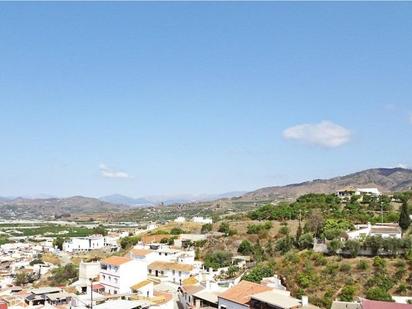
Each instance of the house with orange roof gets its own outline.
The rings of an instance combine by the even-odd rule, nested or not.
[[[183,280],[189,278],[194,271],[193,265],[189,264],[180,263],[172,262],[156,261],[148,265],[149,276],[151,276],[162,281],[167,281],[176,283],[181,284]]]
[[[258,309],[274,308],[281,309],[313,308],[318,308],[309,304],[307,297],[302,297],[302,300],[292,297],[288,291],[281,290],[264,285],[247,281],[242,281],[237,285],[233,286],[218,296],[218,308],[221,309],[247,309],[245,308]]]
[[[132,286],[147,279],[147,264],[143,262],[127,257],[117,256],[113,256],[100,261],[100,282],[104,287],[105,293],[110,294],[115,294],[132,293]],[[146,289],[144,294],[147,294]]]

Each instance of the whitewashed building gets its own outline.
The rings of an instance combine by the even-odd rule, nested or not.
[[[192,218],[192,221],[196,223],[205,224],[212,224],[213,222],[214,221],[210,218],[205,218],[200,216],[196,216]]]
[[[71,253],[81,251],[89,251],[94,250],[101,249],[105,247],[105,240],[103,236],[101,235],[92,235],[94,236],[82,237],[77,237],[71,238],[63,243],[63,251]]]
[[[402,239],[402,231],[398,224],[385,223],[373,225],[369,224],[355,225],[355,230],[349,231],[346,232],[348,239],[359,239],[364,238],[368,236],[379,236],[383,238],[393,238]]]
[[[100,282],[104,287],[105,293],[112,294],[130,293],[132,290],[132,286],[144,281],[147,280],[147,264],[130,258],[117,256],[113,256],[101,261],[100,278]],[[151,290],[148,296],[154,294]]]

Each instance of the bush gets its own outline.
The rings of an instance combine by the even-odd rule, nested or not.
[[[301,249],[312,249],[313,247],[313,241],[314,241],[313,237],[311,233],[306,233],[302,235],[301,235],[299,239],[298,240],[298,247]]]
[[[268,230],[272,227],[272,223],[268,221],[268,222],[261,224],[251,224],[247,226],[247,233],[250,234],[259,234]]]
[[[354,296],[356,291],[356,288],[352,285],[347,285],[343,287],[338,297],[342,301],[350,302],[353,301]]]
[[[206,255],[204,259],[204,266],[207,268],[211,268],[215,270],[219,268],[226,267],[230,265],[231,263],[232,254],[228,252],[224,251],[216,251],[214,252]]]
[[[357,269],[362,270],[367,270],[369,267],[369,265],[367,261],[365,260],[360,260],[357,265]]]
[[[172,228],[170,232],[170,234],[175,235],[179,235],[185,233],[185,231],[183,229],[176,227],[174,228]]]
[[[246,274],[242,277],[242,280],[245,280],[253,282],[260,283],[262,280],[264,278],[273,276],[274,273],[273,270],[270,266],[262,264],[259,264],[253,268]]]
[[[388,301],[392,301],[392,297],[391,296],[385,289],[378,287],[371,287],[373,288],[369,288],[366,293],[366,298],[372,300]]]
[[[386,261],[380,257],[378,256],[376,257],[374,257],[373,262],[373,266],[377,268],[382,270],[385,269],[386,265]]]
[[[78,269],[74,264],[70,263],[64,266],[60,266],[57,268],[52,270],[52,274],[50,278],[50,284],[51,286],[55,286],[66,285],[73,282],[73,281],[77,280],[78,276]]]
[[[350,257],[357,257],[361,246],[360,242],[355,240],[349,240],[345,242],[345,244],[343,250],[347,251]]]
[[[241,254],[244,255],[249,255],[253,253],[253,247],[251,243],[247,240],[243,240],[240,244],[237,251]]]
[[[120,244],[121,248],[126,250],[129,249],[138,243],[140,240],[141,239],[140,236],[127,236],[129,237],[125,237],[120,240]]]
[[[341,263],[340,270],[340,271],[345,272],[349,272],[351,271],[351,267],[350,264],[344,263],[342,265]]]
[[[201,229],[201,233],[204,234],[206,234],[212,231],[212,224],[209,223],[207,224],[202,225]]]

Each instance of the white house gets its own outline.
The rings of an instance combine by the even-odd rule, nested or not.
[[[130,258],[117,256],[113,256],[101,261],[100,278],[100,282],[104,287],[106,293],[113,294],[130,293],[132,290],[132,286],[144,281],[147,280],[147,264]],[[149,297],[153,292],[151,290]]]
[[[363,238],[369,236],[380,236],[383,238],[395,238],[402,239],[402,231],[398,224],[387,223],[372,225],[369,223],[367,224],[359,225],[355,225],[355,230],[346,232],[348,239],[358,239]]]
[[[380,191],[376,188],[357,188],[355,192],[355,195],[366,195],[379,196],[381,195]]]
[[[88,251],[100,249],[104,248],[105,244],[104,236],[100,235],[92,235],[94,236],[82,237],[77,237],[71,238],[63,243],[63,251],[71,253],[81,251]]]
[[[158,253],[154,250],[142,248],[134,248],[129,251],[129,258],[137,260],[149,264],[155,261],[158,257]]]
[[[194,270],[193,265],[173,262],[168,262],[156,261],[148,265],[149,276],[151,276],[161,280],[162,281],[167,281],[176,283],[181,284],[183,280],[184,280],[192,275]]]
[[[186,221],[185,217],[180,216],[178,217],[173,221],[177,223],[182,223],[186,222]]]
[[[213,222],[214,221],[210,218],[206,218],[198,216],[196,216],[192,218],[192,221],[196,223],[207,224],[212,224]]]

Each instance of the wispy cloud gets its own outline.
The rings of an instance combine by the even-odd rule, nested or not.
[[[123,171],[115,170],[111,168],[109,168],[106,164],[102,163],[99,166],[99,171],[100,169],[101,176],[108,178],[134,178],[127,173]]]
[[[305,124],[301,124],[288,128],[283,131],[283,137],[288,140],[294,140],[302,142],[307,144],[311,144],[329,148],[332,148],[340,146],[349,142],[351,138],[351,131],[345,128],[330,121],[322,121],[319,123],[313,124],[309,123]]]
[[[406,164],[402,163],[398,163],[396,167],[401,168],[407,169],[410,167]]]

